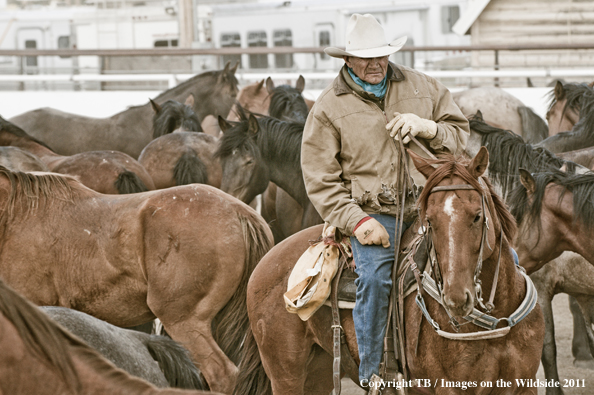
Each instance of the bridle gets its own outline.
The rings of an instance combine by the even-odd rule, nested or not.
[[[441,330],[438,323],[432,319],[426,307],[422,294],[422,289],[443,306],[441,298],[443,286],[443,281],[440,268],[436,256],[432,252],[432,229],[429,223],[427,227],[421,226],[421,230],[427,241],[428,254],[431,264],[431,269],[435,274],[436,282],[429,276],[421,273],[415,264],[413,270],[418,283],[416,302],[425,317],[439,335],[447,338],[459,340],[481,340],[490,339],[506,335],[510,329],[528,315],[536,305],[537,299],[537,293],[533,283],[522,268],[517,269],[525,277],[527,289],[525,298],[518,308],[508,317],[498,319],[489,315],[494,308],[493,302],[497,286],[503,241],[503,227],[501,227],[499,253],[488,303],[483,302],[481,282],[479,277],[482,269],[484,246],[492,250],[488,240],[489,223],[486,214],[486,206],[493,213],[489,205],[485,205],[485,194],[486,186],[479,176],[478,180],[483,191],[479,191],[473,186],[469,184],[460,184],[444,186],[438,186],[431,189],[430,193],[443,191],[466,190],[476,190],[480,193],[483,219],[481,242],[474,275],[475,298],[478,305],[485,311],[481,311],[474,307],[472,313],[463,318],[467,321],[488,330],[468,333],[450,333]],[[460,324],[450,314],[446,308],[445,310],[450,320],[449,322],[456,332],[459,332]],[[507,327],[497,328],[498,324],[503,320],[507,321]]]
[[[483,219],[481,241],[474,276],[475,299],[480,307],[488,314],[494,309],[494,299],[498,280],[498,276],[500,264],[503,232],[503,228],[501,226],[499,252],[489,300],[486,304],[483,302],[482,291],[482,284],[480,279],[483,263],[483,255],[485,244],[491,251],[493,247],[489,246],[488,237],[489,223],[486,210],[485,199],[485,193],[486,185],[479,176],[478,181],[483,191],[479,191],[473,186],[469,184],[461,184],[442,186],[437,186],[431,189],[430,193],[444,191],[467,190],[477,190],[481,196],[481,207]],[[443,287],[443,281],[439,264],[436,259],[431,259],[431,264],[436,276],[438,289],[441,296],[441,291]],[[455,328],[459,328],[459,325],[454,318],[450,316],[450,321]],[[429,223],[428,230],[430,243],[432,243],[432,228]],[[489,205],[487,205],[492,216],[494,214]]]

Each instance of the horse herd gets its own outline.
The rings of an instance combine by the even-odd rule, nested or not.
[[[0,393],[20,394],[93,393],[201,393],[206,390],[230,394],[328,394],[332,389],[332,316],[325,305],[306,323],[286,312],[282,296],[294,263],[320,234],[323,222],[307,197],[300,166],[300,147],[304,124],[313,102],[303,99],[304,79],[300,77],[295,86],[276,86],[270,78],[239,89],[234,67],[228,64],[221,70],[202,73],[149,101],[105,119],[88,118],[43,108],[0,122]],[[506,337],[468,341],[442,339],[416,305],[414,293],[403,299],[406,367],[411,378],[458,381],[534,378],[541,358],[547,378],[558,380],[551,299],[559,291],[573,296],[576,359],[593,359],[594,272],[591,242],[594,232],[594,174],[589,172],[594,155],[594,92],[591,85],[558,82],[552,93],[547,124],[520,102],[497,88],[474,88],[453,96],[470,120],[471,134],[464,158],[429,160],[409,154],[428,183],[418,201],[430,229],[443,283],[444,306],[426,296],[426,310],[443,331],[450,328],[451,317],[468,317],[476,304],[476,280],[493,300],[492,316],[510,318]],[[341,323],[350,353],[359,360],[350,311],[341,310]],[[172,339],[123,329],[151,322],[157,317]],[[511,318],[524,303],[534,282],[540,308],[530,309],[517,323]],[[516,268],[510,246],[514,247],[529,277]],[[536,393],[536,389],[513,386],[512,393]],[[478,328],[462,324],[459,334],[473,334]],[[460,214],[443,217],[445,203]],[[260,213],[250,206],[261,195]],[[546,395],[561,394],[561,388],[551,387]]]

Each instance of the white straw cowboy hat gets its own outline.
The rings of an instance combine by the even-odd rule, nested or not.
[[[353,14],[348,22],[346,30],[346,46],[345,50],[334,47],[329,47],[323,50],[325,53],[333,57],[341,58],[344,56],[352,56],[362,58],[371,58],[387,56],[393,54],[403,47],[407,39],[406,35],[389,43],[386,41],[384,29],[374,17],[370,14]]]

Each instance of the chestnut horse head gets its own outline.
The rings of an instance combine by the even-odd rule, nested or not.
[[[574,126],[580,118],[581,98],[585,92],[592,89],[592,84],[588,85],[583,83],[564,83],[558,80],[550,94],[550,102],[546,117],[549,127],[549,136],[553,136],[560,132],[568,131],[572,130]]]
[[[500,235],[504,233],[508,240],[512,240],[516,227],[514,219],[505,208],[503,201],[496,195],[487,179],[482,177],[488,166],[489,157],[487,149],[483,147],[471,161],[466,163],[462,160],[455,160],[451,157],[437,160],[427,160],[409,151],[416,167],[428,179],[418,201],[421,211],[421,220],[426,222],[431,236],[437,259],[435,270],[438,281],[442,282],[442,303],[452,317],[463,317],[470,314],[479,301],[480,293],[479,278],[483,262],[489,259],[492,255],[497,256],[499,244],[503,242]],[[439,164],[439,168],[435,169],[431,164]]]

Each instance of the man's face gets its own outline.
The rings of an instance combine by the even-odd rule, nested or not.
[[[373,84],[377,84],[381,82],[386,75],[389,61],[388,60],[388,56],[373,58],[361,58],[350,56],[345,56],[344,59],[346,63],[361,80]]]

